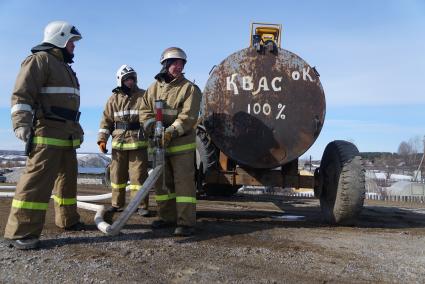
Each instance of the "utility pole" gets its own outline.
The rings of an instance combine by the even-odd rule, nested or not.
[[[310,164],[310,168],[309,170],[311,173],[312,169],[312,157],[310,154],[310,162],[309,160]]]
[[[425,136],[424,134],[423,141],[423,153],[421,161],[416,172],[414,181],[418,181],[417,178],[419,171],[421,172],[421,179],[422,181],[423,177],[422,165],[424,161],[425,153]]]

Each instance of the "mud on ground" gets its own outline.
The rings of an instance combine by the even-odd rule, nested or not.
[[[41,249],[34,251],[17,251],[8,247],[5,243],[0,242],[0,283],[113,283],[120,282],[129,283],[275,283],[290,282],[319,283],[422,282],[425,277],[425,207],[419,204],[409,205],[401,203],[367,202],[357,227],[331,227],[321,222],[318,200],[294,198],[268,200],[267,196],[244,196],[231,198],[199,199],[198,206],[197,235],[185,238],[172,236],[173,229],[151,230],[149,224],[156,217],[148,218],[133,216],[119,236],[109,237],[98,231],[93,222],[94,213],[80,209],[82,219],[88,226],[85,232],[66,232],[54,226],[52,203],[49,209],[42,237]],[[0,198],[0,231],[3,232],[12,200]],[[305,216],[304,220],[292,221],[279,217],[283,215]],[[79,192],[105,192],[97,188],[82,187]],[[151,197],[151,208],[155,210],[155,203]]]

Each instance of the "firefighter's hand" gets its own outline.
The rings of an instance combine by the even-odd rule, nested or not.
[[[169,126],[171,127],[167,127],[164,133],[164,135],[162,139],[163,143],[162,147],[165,148],[169,145],[172,139],[178,136],[177,130],[176,130],[174,126]]]
[[[173,138],[172,133],[168,132],[165,132],[161,140],[160,139],[162,148],[167,148],[170,143],[172,139]]]
[[[22,126],[20,127],[19,127],[14,130],[15,134],[16,137],[24,142],[27,142],[30,136],[31,132],[31,127],[26,126]]]
[[[109,151],[106,149],[106,142],[100,141],[98,141],[98,145],[101,152],[105,154]]]
[[[144,132],[145,132],[147,136],[152,136],[154,135],[155,121],[156,120],[150,120],[143,124],[143,126]]]

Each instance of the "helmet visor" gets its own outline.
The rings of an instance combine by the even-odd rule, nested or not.
[[[128,73],[124,75],[123,74],[122,81],[123,82],[128,79],[134,79],[132,80],[137,81],[137,77],[136,72],[133,71],[133,72]]]
[[[70,32],[72,35],[81,37],[81,34],[75,26],[73,26],[70,31]]]

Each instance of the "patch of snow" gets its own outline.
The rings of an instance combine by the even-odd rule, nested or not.
[[[103,184],[103,180],[99,178],[77,178],[77,184],[90,184],[101,185]]]
[[[404,181],[410,181],[412,180],[412,176],[406,175],[395,174],[391,174],[390,177],[391,180]]]

